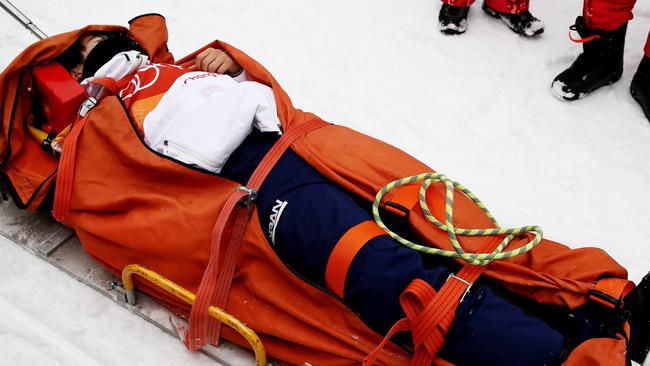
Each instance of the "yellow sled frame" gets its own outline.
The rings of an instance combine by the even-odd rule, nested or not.
[[[196,295],[157,273],[137,264],[130,264],[123,269],[122,274],[122,279],[126,294],[127,302],[132,305],[136,303],[135,289],[132,277],[134,275],[139,275],[174,296],[191,305],[195,302]],[[214,306],[210,306],[208,310],[209,315],[235,330],[245,338],[249,343],[255,355],[257,366],[266,366],[266,353],[263,345],[260,339],[254,331],[232,315]]]

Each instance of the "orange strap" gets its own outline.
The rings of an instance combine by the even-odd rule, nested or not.
[[[362,362],[362,366],[368,366],[373,364],[381,351],[395,334],[400,332],[411,331],[411,325],[407,317],[399,320],[393,325],[384,338],[376,348],[371,353],[366,356]]]
[[[610,308],[617,308],[621,303],[621,299],[627,295],[635,286],[633,282],[626,279],[614,278],[606,278],[598,281],[595,285],[590,294],[589,299]]]
[[[427,366],[432,364],[445,341],[445,336],[455,318],[455,311],[474,281],[484,272],[487,266],[476,266],[466,263],[456,275],[451,274],[438,293],[427,283],[420,279],[414,279],[400,297],[400,301],[407,317],[400,320],[392,327],[401,330],[411,330],[415,348],[414,356],[411,361],[411,366]],[[384,339],[366,358],[363,363],[364,366],[372,365],[379,353],[394,333],[389,332]],[[490,241],[482,247],[481,252],[489,252],[494,250],[498,245],[500,241],[498,237]]]
[[[569,39],[575,43],[585,43],[598,39],[602,38],[601,37],[600,35],[593,35],[588,37],[582,38],[574,38],[571,32],[569,32]]]
[[[242,187],[231,194],[222,208],[214,226],[209,261],[198,289],[196,299],[191,309],[189,329],[186,334],[184,342],[190,351],[195,351],[209,343],[217,345],[220,337],[221,323],[208,315],[208,309],[210,305],[225,309],[235,270],[239,251],[245,232],[248,220],[252,212],[255,196],[257,191],[272,168],[289,146],[298,138],[304,134],[329,124],[321,120],[317,119],[302,124],[285,133],[274,145],[258,166],[249,180],[247,187]],[[219,259],[224,248],[226,252],[221,266],[219,266]]]
[[[69,213],[70,209],[77,150],[78,139],[82,130],[88,119],[88,114],[86,116],[75,121],[69,134],[64,141],[63,147],[59,163],[56,180],[55,193],[53,211],[53,217],[58,221],[67,226],[69,225]]]
[[[63,146],[56,178],[55,194],[53,212],[53,217],[64,225],[69,225],[69,213],[70,209],[76,160],[78,139],[88,119],[89,115],[87,114],[83,117],[77,116],[76,121],[72,124],[72,128],[63,141]],[[105,86],[111,93],[115,94],[117,88],[110,85],[115,85],[115,80],[108,78],[101,78],[91,81],[91,83]]]
[[[341,298],[344,298],[345,282],[349,268],[354,258],[359,251],[367,242],[376,237],[388,234],[377,225],[375,221],[369,220],[361,223],[349,229],[339,240],[335,246],[327,262],[325,277],[327,287]]]

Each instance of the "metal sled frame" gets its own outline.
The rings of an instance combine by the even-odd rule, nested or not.
[[[126,300],[129,305],[136,305],[135,289],[132,277],[134,275],[138,275],[146,279],[167,292],[189,304],[193,304],[196,298],[196,295],[175,283],[155,272],[137,264],[130,264],[125,267],[122,272],[122,281],[125,292]],[[249,343],[255,354],[256,362],[258,366],[266,366],[266,353],[261,341],[255,332],[238,319],[223,310],[213,306],[208,309],[209,315],[232,328],[245,338]]]
[[[126,292],[120,280],[100,266],[86,254],[77,238],[72,231],[56,222],[48,214],[37,214],[19,209],[10,201],[0,201],[0,235],[5,237],[20,247],[37,256],[125,308],[171,335],[182,339],[185,334],[179,334],[177,328],[188,325],[185,320],[170,312],[146,295],[139,296],[137,305],[132,305],[126,302]],[[248,350],[223,340],[218,348],[210,345],[203,348],[201,352],[223,365],[233,366],[240,364],[242,359],[250,360],[245,364],[257,365],[265,364],[265,354],[262,359],[256,354],[264,349],[254,348],[256,357]],[[227,317],[217,318],[229,325]],[[248,337],[242,333],[249,342],[258,336]],[[233,318],[237,322],[247,329],[242,323]]]

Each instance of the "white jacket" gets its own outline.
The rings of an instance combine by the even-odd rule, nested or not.
[[[129,103],[138,98],[138,94],[149,95],[154,94],[159,100],[155,106],[144,113],[143,131],[145,143],[156,151],[180,161],[218,174],[228,158],[249,134],[254,126],[264,132],[274,132],[281,133],[273,91],[268,86],[252,81],[245,81],[247,77],[245,71],[235,78],[225,75],[199,71],[189,72],[173,65],[143,63],[139,57],[124,57],[119,54],[98,71],[104,75],[111,74],[110,69],[132,71],[133,67],[124,64],[130,62],[138,62],[137,71],[128,86],[119,93],[122,99]],[[175,78],[170,86],[163,81],[169,80],[169,74]],[[113,73],[115,80],[129,74],[120,75]],[[138,108],[138,115],[143,115],[142,111]]]

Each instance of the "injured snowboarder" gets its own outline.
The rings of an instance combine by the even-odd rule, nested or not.
[[[636,287],[625,279],[625,271],[603,252],[596,257],[579,259],[584,253],[549,242],[523,255],[517,265],[540,269],[532,256],[557,247],[564,259],[574,257],[577,269],[567,272],[562,280],[543,274],[523,287],[506,286],[509,260],[485,266],[494,275],[482,277],[475,283],[459,274],[467,268],[480,267],[447,258],[426,256],[401,244],[385,232],[367,228],[374,225],[368,202],[325,175],[323,166],[308,160],[297,146],[283,152],[256,193],[257,218],[264,235],[279,258],[299,277],[336,295],[372,329],[382,335],[389,333],[392,325],[406,317],[414,339],[396,337],[394,341],[413,352],[420,364],[433,363],[436,356],[456,365],[570,365],[587,364],[594,349],[587,346],[591,340],[616,340],[619,345],[608,348],[597,342],[600,364],[624,365],[628,359],[643,363],[650,345],[650,274]],[[277,88],[255,73],[249,73],[246,58],[241,64],[229,51],[209,46],[194,55],[193,61],[176,64],[151,53],[151,48],[125,32],[91,30],[80,34],[75,43],[53,59],[64,66],[96,102],[98,109],[86,113],[106,113],[102,102],[115,95],[127,111],[141,140],[162,159],[172,159],[195,171],[207,171],[245,186],[269,151],[287,133],[285,105],[277,105]],[[416,333],[419,314],[437,315],[425,302],[416,310],[409,308],[406,293],[430,292],[434,296],[451,282],[464,287],[448,323],[443,319],[433,327],[444,328],[438,352],[427,334]],[[399,192],[384,213],[401,232],[409,232],[415,209],[397,199]],[[74,132],[67,131],[50,136],[48,147],[65,159]],[[510,243],[520,247],[530,240],[530,235],[520,235]],[[551,294],[551,282],[572,295]],[[82,229],[80,236],[102,237],[101,230],[91,232]],[[126,199],[115,197],[120,205],[132,204]],[[594,266],[603,266],[598,269],[586,268],[581,260]],[[201,212],[189,212],[186,217],[200,217]],[[101,259],[100,249],[91,254]],[[172,178],[162,176],[160,185]],[[188,200],[179,194],[178,201]],[[77,155],[78,166],[83,158]]]

